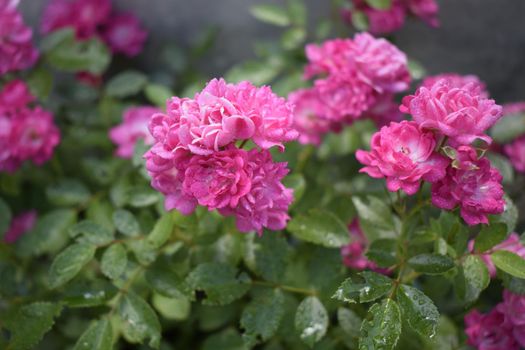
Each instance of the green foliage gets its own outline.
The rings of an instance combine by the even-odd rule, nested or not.
[[[439,274],[444,273],[451,269],[455,266],[454,261],[450,257],[442,255],[436,254],[420,254],[413,257],[408,260],[408,264],[416,271],[428,274]]]
[[[338,300],[352,303],[359,302],[361,303],[373,301],[381,297],[390,291],[392,287],[392,283],[391,279],[380,274],[369,271],[365,271],[358,274],[363,278],[364,282],[356,282],[350,278],[344,281],[340,287],[338,288],[333,297]]]
[[[400,337],[402,324],[401,319],[401,313],[398,305],[393,299],[385,299],[380,303],[374,304],[369,310],[367,316],[363,321],[361,328],[361,334],[359,342],[359,350],[394,349]]]
[[[251,14],[258,19],[264,22],[278,26],[285,26],[290,25],[291,21],[288,15],[285,10],[279,6],[275,5],[265,4],[259,4],[261,5],[256,5],[251,8]]]
[[[107,84],[105,93],[109,96],[114,97],[121,98],[129,96],[136,94],[141,91],[147,82],[147,77],[143,73],[136,71],[129,70],[131,71],[125,71],[117,75],[110,80]]]
[[[142,343],[148,339],[148,345],[156,349],[158,349],[160,345],[161,333],[161,325],[156,314],[149,304],[142,298],[134,293],[128,292],[121,299],[118,307],[119,311],[119,315],[122,321],[122,330],[125,336],[130,342],[137,343]]]
[[[96,249],[95,245],[84,243],[77,243],[70,246],[56,256],[49,270],[49,284],[50,288],[57,288],[63,285],[75,277],[86,264],[89,263],[94,256]]]
[[[127,261],[127,252],[125,248],[122,244],[113,244],[105,250],[102,256],[101,263],[101,270],[104,275],[111,279],[115,279],[119,278],[126,269]]]
[[[525,259],[516,254],[515,253],[503,250],[499,250],[494,252],[490,256],[492,261],[497,268],[513,276],[520,278],[525,279]]]
[[[348,231],[344,224],[333,214],[325,210],[313,209],[304,215],[295,216],[288,224],[288,230],[294,234],[297,237],[306,241],[322,245],[326,247],[340,247],[349,243],[349,238]]]
[[[295,328],[299,335],[302,341],[306,343],[309,347],[313,347],[313,345],[321,340],[325,335],[328,327],[329,321],[327,312],[325,308],[318,298],[311,295],[303,300],[298,307],[295,316]]]
[[[487,288],[490,282],[490,278],[488,270],[486,266],[479,256],[472,255],[468,255],[461,264],[459,272],[456,278],[457,279],[456,286],[459,296],[467,303],[471,303],[477,300],[484,289]]]
[[[111,350],[113,347],[113,336],[112,325],[107,319],[103,319],[98,321],[93,322],[80,337],[72,350]]]
[[[422,336],[427,338],[431,338],[435,336],[439,318],[439,313],[436,307],[430,298],[427,297],[424,293],[417,289],[406,285],[399,286],[397,297],[403,315],[407,320],[409,325],[418,333]]]
[[[475,241],[474,250],[479,253],[485,252],[493,247],[505,239],[507,235],[507,228],[506,224],[500,223],[496,223],[496,224],[485,226],[482,228]]]

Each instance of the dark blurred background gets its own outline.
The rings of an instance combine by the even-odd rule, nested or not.
[[[396,35],[396,44],[411,57],[421,62],[431,74],[442,72],[453,72],[476,74],[487,83],[492,94],[500,103],[525,100],[525,0],[439,0],[441,27],[435,30],[418,21],[412,20]],[[133,11],[141,20],[151,34],[144,52],[139,59],[146,70],[153,70],[161,47],[168,43],[173,43],[185,48],[208,27],[215,26],[220,30],[210,58],[202,62],[202,70],[213,76],[220,76],[235,63],[253,57],[253,40],[270,40],[279,36],[280,29],[259,22],[248,13],[251,6],[258,3],[280,3],[284,1],[254,0],[114,0],[117,9]],[[36,27],[46,0],[22,0],[21,7],[27,21]],[[308,5],[311,21],[330,15],[330,0],[304,0]]]

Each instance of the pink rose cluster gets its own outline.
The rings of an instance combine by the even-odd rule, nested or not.
[[[122,158],[128,159],[132,157],[133,155],[135,145],[138,140],[143,140],[145,145],[151,145],[155,142],[153,136],[149,133],[148,126],[150,118],[157,113],[163,112],[158,108],[150,106],[140,106],[138,107],[131,107],[125,110],[123,116],[123,122],[117,126],[113,127],[109,132],[109,136],[113,143],[117,145],[116,155]]]
[[[439,6],[435,0],[392,0],[389,8],[385,9],[378,9],[370,6],[366,0],[351,0],[352,5],[352,9],[342,11],[343,17],[346,22],[351,23],[353,15],[357,13],[363,14],[368,19],[368,31],[375,35],[379,35],[388,34],[398,30],[404,25],[406,17],[410,15],[420,18],[429,25],[433,27],[439,26],[438,14]]]
[[[7,231],[4,235],[4,242],[11,244],[15,243],[18,239],[33,228],[37,218],[37,212],[34,210],[21,213],[12,219],[9,227]]]
[[[238,229],[243,232],[254,230],[261,234],[264,228],[279,230],[284,228],[289,217],[287,211],[293,199],[293,190],[284,187],[281,181],[288,171],[285,163],[275,163],[268,149],[275,146],[284,151],[284,143],[297,138],[297,132],[293,128],[293,106],[273,93],[269,87],[256,87],[248,82],[229,84],[222,80],[214,79],[199,93],[192,98],[172,97],[167,103],[167,112],[154,114],[149,123],[149,129],[155,143],[145,155],[147,169],[152,179],[152,186],[165,195],[165,206],[167,210],[177,209],[184,214],[191,214],[198,204],[212,210],[216,209],[224,216],[235,216]],[[249,151],[241,148],[249,140],[256,146]]]
[[[42,33],[46,34],[61,29],[70,27],[74,29],[77,39],[82,40],[97,37],[103,40],[111,49],[115,53],[120,53],[130,57],[138,55],[142,50],[145,41],[147,37],[147,33],[135,15],[128,13],[116,13],[112,7],[111,0],[50,0],[44,12],[41,28]]]
[[[15,172],[25,160],[31,160],[36,164],[41,165],[51,157],[54,149],[58,145],[60,138],[59,129],[55,126],[52,114],[38,106],[32,108],[28,106],[35,101],[26,84],[20,80],[13,80],[4,86],[0,93],[0,171]]]
[[[518,350],[525,347],[525,295],[519,295],[504,289],[503,294],[503,301],[486,314],[482,314],[476,310],[470,311],[464,318],[466,329],[467,343],[479,350]]]
[[[300,143],[311,143],[318,144],[321,140],[322,135],[330,131],[339,131],[344,124],[350,124],[368,114],[384,121],[385,117],[399,119],[399,112],[395,111],[394,94],[405,90],[409,87],[410,77],[407,65],[407,58],[399,49],[384,39],[377,39],[367,33],[356,34],[353,39],[339,39],[329,40],[320,45],[310,44],[306,46],[306,55],[309,62],[305,69],[305,78],[314,78],[313,87],[296,91],[289,95],[289,100],[296,104],[295,115],[295,126],[301,135],[299,139]]]
[[[32,41],[33,34],[31,28],[25,24],[21,15],[17,10],[18,0],[0,0],[0,75],[15,71],[23,70],[31,67],[37,61],[39,54]]]
[[[470,225],[488,222],[487,214],[499,214],[504,211],[505,203],[503,199],[502,177],[498,171],[491,166],[488,159],[479,155],[471,143],[479,139],[490,144],[491,138],[484,132],[497,122],[501,116],[501,107],[492,100],[487,98],[482,84],[467,77],[463,85],[458,79],[449,77],[429,81],[418,89],[415,94],[404,98],[400,110],[411,115],[414,121],[392,122],[373,135],[370,151],[358,150],[356,154],[357,160],[366,166],[360,170],[375,178],[386,178],[386,184],[389,191],[402,190],[411,196],[419,190],[422,180],[432,184],[432,203],[439,208],[451,210],[459,206],[461,216]]]
[[[503,146],[503,150],[504,154],[508,157],[515,170],[521,173],[525,174],[525,133],[515,139],[509,143]],[[513,118],[520,117],[525,115],[525,102],[520,102],[508,104],[503,106],[503,114],[504,118]]]

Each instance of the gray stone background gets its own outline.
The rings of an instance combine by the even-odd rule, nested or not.
[[[420,61],[430,73],[453,72],[476,74],[486,81],[493,96],[502,103],[525,99],[525,0],[438,0],[441,7],[440,16],[442,24],[439,29],[432,29],[417,21],[412,21],[396,35],[396,44],[410,56]],[[249,15],[249,7],[257,3],[280,3],[284,1],[254,0],[113,0],[118,9],[132,11],[139,17],[150,32],[150,36],[145,52],[140,59],[143,66],[150,68],[162,46],[169,42],[185,46],[208,26],[213,25],[220,27],[218,40],[209,60],[203,64],[202,69],[214,76],[219,76],[235,62],[253,57],[252,40],[279,38],[279,30],[259,22]],[[22,0],[21,8],[27,21],[36,26],[46,0]],[[329,13],[329,0],[304,0],[308,4],[311,20]]]

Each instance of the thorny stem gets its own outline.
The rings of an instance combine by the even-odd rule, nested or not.
[[[287,291],[292,293],[303,294],[311,296],[317,296],[317,292],[313,290],[310,290],[291,286],[283,285],[278,284],[270,282],[257,280],[252,280],[251,284],[262,286],[274,288],[278,288],[282,290]]]

